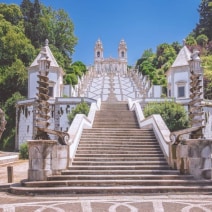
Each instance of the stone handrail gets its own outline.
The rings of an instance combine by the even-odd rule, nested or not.
[[[91,104],[89,113],[87,117],[85,115],[81,114],[77,114],[74,119],[68,131],[68,133],[70,137],[68,142],[69,148],[69,161],[68,166],[71,163],[75,155],[79,142],[83,129],[87,129],[92,128],[93,123],[96,111],[100,109],[101,105],[101,101],[100,99],[95,103],[93,103]]]
[[[129,108],[131,111],[135,111],[140,128],[144,128],[153,129],[154,132],[157,139],[166,158],[168,163],[171,165],[171,149],[170,132],[168,128],[160,115],[156,114],[151,116],[147,118],[145,118],[142,110],[140,105],[137,101],[133,101],[130,99],[129,98],[128,103]]]
[[[199,126],[197,127],[193,127],[177,131],[172,132],[170,135],[171,142],[172,146],[174,144],[179,144],[183,139],[184,138],[179,138],[183,135],[190,134],[190,133],[198,131],[202,129],[203,127],[204,126]]]

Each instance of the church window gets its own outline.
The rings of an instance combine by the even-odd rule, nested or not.
[[[121,57],[124,58],[124,51],[121,52]]]
[[[186,83],[188,82],[184,81],[178,81],[177,83],[176,81],[177,89],[177,98],[185,98],[186,96]]]
[[[178,97],[181,98],[181,97],[185,97],[185,86],[179,86],[178,89]]]
[[[48,93],[49,97],[53,97],[53,87],[49,87],[49,92]]]
[[[97,57],[100,57],[100,52],[98,50],[97,55]]]

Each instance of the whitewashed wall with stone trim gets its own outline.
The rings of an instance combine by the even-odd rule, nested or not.
[[[54,106],[55,111],[54,112],[54,121],[52,124],[52,127],[54,122],[54,128],[55,129],[61,131],[68,131],[69,126],[68,119],[68,115],[76,106],[78,104],[84,101],[85,102],[89,105],[91,105],[92,102],[96,102],[96,100],[89,98],[73,97],[75,98],[56,98],[54,104],[55,108]]]
[[[27,100],[25,104],[24,105],[22,100],[22,104],[17,106],[16,109],[16,145],[16,149],[19,149],[20,145],[24,143],[28,140],[31,140],[33,137],[34,130],[33,126],[34,118],[34,99],[30,104]]]
[[[76,107],[76,103],[66,103],[60,104],[62,103],[58,103],[55,108],[55,114],[56,112],[58,119],[59,117],[59,123],[56,125],[60,127],[59,128],[57,127],[58,129],[56,130],[63,131],[68,131],[69,126],[68,119],[68,114]]]
[[[21,144],[27,141],[28,140],[32,140],[34,137],[36,133],[35,123],[36,113],[35,105],[36,101],[35,99],[30,99],[32,100],[25,100],[17,102],[16,111],[16,149],[18,150]],[[49,112],[50,117],[49,122],[50,124],[49,129],[63,131],[67,131],[69,127],[68,118],[68,114],[75,108],[77,104],[81,103],[83,101],[91,105],[92,102],[96,102],[96,100],[88,98],[80,98],[77,97],[73,98],[61,98],[51,99],[49,100],[50,106],[50,114]],[[57,139],[55,135],[49,135],[51,139]]]

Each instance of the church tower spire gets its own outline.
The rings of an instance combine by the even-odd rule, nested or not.
[[[99,61],[103,59],[103,49],[104,51],[102,43],[100,39],[98,39],[95,45],[95,50],[94,48],[95,56],[95,61]]]

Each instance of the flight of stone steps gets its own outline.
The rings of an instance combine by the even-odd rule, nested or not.
[[[64,194],[66,193],[73,194],[137,194],[175,192],[208,192],[212,191],[212,186],[209,186],[210,181],[199,180],[199,181],[194,180],[191,175],[180,175],[177,170],[171,170],[168,165],[152,130],[144,129],[139,129],[137,121],[134,112],[129,111],[126,103],[103,103],[100,111],[96,114],[93,128],[84,130],[72,165],[68,170],[64,170],[61,175],[50,176],[47,181],[25,182],[23,187],[14,189],[12,193],[55,194]]]

